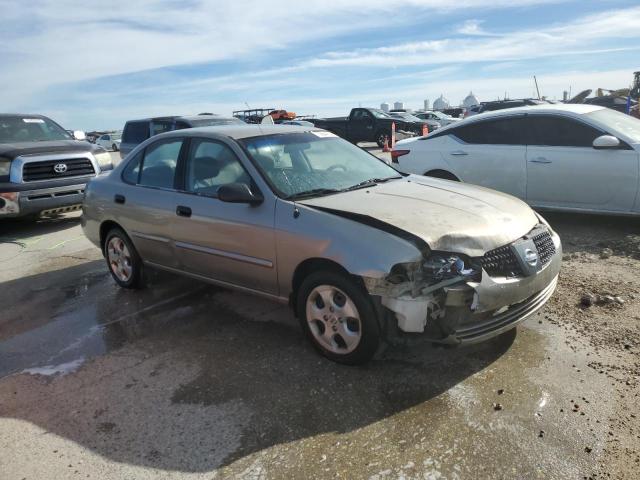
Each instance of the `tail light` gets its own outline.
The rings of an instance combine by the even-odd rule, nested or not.
[[[391,157],[392,163],[399,163],[398,158],[399,157],[410,153],[410,150],[393,150],[391,153]]]

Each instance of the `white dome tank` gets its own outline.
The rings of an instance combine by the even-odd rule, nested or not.
[[[449,108],[450,105],[448,100],[441,94],[434,102],[433,107],[436,110],[443,110]]]
[[[463,100],[463,105],[465,108],[469,108],[476,105],[479,105],[480,103],[478,99],[473,93],[474,92],[470,92],[468,96]]]

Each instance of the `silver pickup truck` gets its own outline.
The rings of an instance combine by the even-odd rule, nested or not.
[[[56,123],[43,115],[20,114],[0,114],[0,219],[8,217],[25,217],[76,210],[81,207],[86,183],[93,177],[113,168],[110,154],[102,148],[83,141],[77,140]]]

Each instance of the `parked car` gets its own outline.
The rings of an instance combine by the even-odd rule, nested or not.
[[[438,122],[440,126],[445,126],[459,121],[462,119],[452,117],[441,112],[435,111],[426,111],[424,112],[418,112],[414,113],[415,117],[425,120],[429,120],[433,121]]]
[[[561,261],[561,243],[550,227],[524,203],[508,195],[468,185],[413,175],[404,176],[376,157],[326,131],[298,126],[236,125],[175,131],[156,136],[140,144],[109,176],[97,178],[89,184],[82,212],[85,235],[102,251],[115,282],[126,289],[142,286],[145,266],[155,267],[290,304],[307,336],[320,352],[332,360],[352,364],[366,362],[376,352],[385,332],[399,330],[453,345],[485,340],[511,328],[543,306],[555,288]]]
[[[375,141],[379,147],[383,147],[386,141],[390,143],[392,123],[396,123],[396,131],[406,131],[416,135],[422,135],[422,126],[427,123],[423,120],[413,121],[406,121],[402,119],[392,117],[380,109],[370,108],[354,108],[348,117],[339,117],[323,119],[312,119],[310,120],[315,126],[332,132],[341,137],[354,143],[363,142],[371,142]]]
[[[45,116],[29,114],[0,114],[0,219],[8,217],[35,217],[42,213],[50,214],[80,209],[86,182],[97,175],[113,168],[110,154],[100,147],[95,146],[85,141],[76,140],[59,125]],[[80,138],[84,132],[76,132]]]
[[[441,124],[437,121],[430,119],[421,118],[409,113],[403,112],[389,112],[389,115],[393,118],[401,120],[405,122],[422,123],[426,124],[429,132],[434,131],[441,127]],[[422,134],[422,132],[419,133]]]
[[[244,124],[243,120],[233,117],[228,117],[212,114],[201,114],[192,116],[177,116],[159,117],[128,121],[125,125],[123,131],[120,145],[119,146],[121,158],[125,158],[130,151],[145,140],[155,135],[169,131],[198,127],[233,124]]]
[[[97,139],[95,143],[100,146],[108,150],[111,150],[115,152],[120,149],[121,139],[121,134],[117,133],[108,133],[110,134],[105,134],[101,136]]]
[[[628,100],[627,97],[611,95],[606,95],[606,96],[586,98],[584,101],[585,104],[596,105],[606,107],[618,111],[622,113],[626,113]],[[635,106],[638,102],[632,99],[629,102],[631,107]]]
[[[499,190],[522,199],[535,207],[559,210],[624,214],[639,214],[638,170],[640,161],[640,120],[600,106],[568,104],[525,107],[486,113],[446,127],[418,141],[408,140],[398,143],[391,157],[401,171],[472,183]]]

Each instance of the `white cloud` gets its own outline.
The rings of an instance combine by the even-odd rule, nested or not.
[[[544,57],[606,52],[621,49],[635,50],[640,48],[639,43],[617,48],[602,48],[602,41],[608,39],[626,40],[631,39],[640,39],[640,30],[636,27],[640,22],[640,6],[590,15],[564,25],[558,25],[528,30],[518,30],[495,37],[479,38],[447,38],[435,40],[412,42],[377,48],[369,48],[338,52],[330,52],[302,63],[305,67],[368,66],[393,65],[398,66],[432,65],[436,64],[524,60]]]
[[[485,23],[482,20],[472,19],[466,21],[455,30],[458,34],[473,36],[490,36],[494,35],[484,30],[481,26],[482,23]]]

